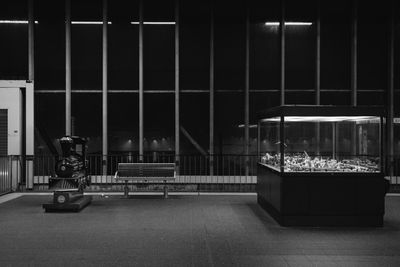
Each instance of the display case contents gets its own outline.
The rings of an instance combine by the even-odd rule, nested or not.
[[[284,172],[380,172],[378,159],[364,159],[357,157],[349,159],[336,159],[324,156],[309,156],[307,152],[302,153],[284,154]],[[281,158],[280,153],[266,153],[261,158],[261,163],[279,171],[281,166],[280,159]]]

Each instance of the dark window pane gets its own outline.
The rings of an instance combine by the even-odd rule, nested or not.
[[[326,89],[350,89],[350,71],[351,51],[350,47],[351,27],[351,1],[340,0],[340,1],[325,3],[321,7],[321,88]]]
[[[180,101],[181,101],[180,112],[180,121],[181,125],[190,135],[202,148],[205,152],[209,150],[209,94],[201,93],[194,93],[192,94],[187,93],[181,94]],[[181,133],[181,153],[184,154],[201,154],[185,135]]]
[[[292,91],[288,90],[285,95],[285,104],[296,104],[311,105],[315,104],[315,92],[311,91]]]
[[[144,49],[144,86],[145,90],[174,90],[175,81],[174,70],[175,66],[174,25],[144,25]]]
[[[326,92],[321,92],[321,105],[350,105],[351,103],[351,95],[350,91],[338,92],[334,92],[324,91]]]
[[[102,86],[102,25],[72,25],[71,30],[71,64],[72,72],[71,76],[73,89],[100,90]]]
[[[368,3],[368,1],[363,1],[359,3],[359,16],[358,39],[359,50],[358,53],[358,89],[386,89],[388,78],[387,74],[388,60],[388,41],[388,31],[383,29],[388,27],[387,18],[385,12],[387,12],[387,6],[383,4],[379,5]]]
[[[114,24],[108,26],[108,30],[109,38],[108,43],[109,47],[108,52],[108,60],[109,90],[138,90],[139,86],[139,66],[138,62],[139,56],[138,31],[138,26],[126,23]]]
[[[215,6],[215,88],[218,90],[243,90],[245,85],[245,46],[246,42],[245,23],[244,3],[231,2],[228,10],[227,6],[222,3],[216,3]]]
[[[109,128],[109,146],[110,154],[115,154],[119,152],[138,152],[139,124],[139,101],[138,94],[134,93],[127,94],[117,93],[113,93],[108,95],[108,102],[109,106],[108,110],[109,114],[108,120]]]
[[[279,38],[278,27],[265,25],[266,19],[259,22],[251,23],[250,36],[251,40],[250,47],[250,88],[256,90],[274,89],[277,90],[280,86],[280,71]]]
[[[44,94],[35,94],[35,126],[37,130],[35,133],[36,134],[35,141],[35,154],[50,154],[49,143],[56,147],[60,147],[59,146],[57,139],[61,137],[65,134],[65,94]]]
[[[217,93],[215,100],[215,149],[215,153],[226,154],[240,154],[244,152],[244,128],[238,126],[244,123],[244,98],[243,93]]]
[[[156,151],[160,152],[171,153],[175,150],[174,139],[175,141],[175,117],[174,94],[144,94],[144,99],[144,152],[152,152]]]
[[[88,138],[88,153],[92,153],[101,154],[102,148],[102,95],[97,93],[96,94],[82,93],[73,93],[71,101],[72,125],[73,135],[75,135],[83,137]]]
[[[35,19],[37,19],[39,23],[35,25],[35,88],[43,90],[65,90],[65,9],[65,5],[64,1],[58,1],[44,0],[42,1],[34,1],[35,5],[34,7]],[[47,11],[51,9],[51,13]]]
[[[193,5],[194,2],[182,1],[180,10],[181,14],[180,35],[180,85],[181,89],[198,90],[207,90],[209,86],[210,42],[210,21],[209,6],[203,3],[198,5]]]
[[[27,45],[28,39],[28,25],[24,24],[0,24],[0,33],[1,37],[0,48],[0,79],[28,79],[28,49]]]

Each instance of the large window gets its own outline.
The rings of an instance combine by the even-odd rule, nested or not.
[[[207,152],[209,148],[209,94],[199,93],[185,93],[181,95],[180,100],[181,101],[180,108],[181,113],[180,118],[181,127],[188,133],[203,150]],[[187,136],[181,132],[181,153],[186,154],[199,154],[201,153]]]
[[[246,16],[248,7],[250,26],[249,82],[250,86],[250,152],[254,152],[254,125],[260,110],[280,105],[280,48],[279,23],[281,15],[281,1],[254,0],[224,3],[220,1],[209,2],[179,1],[179,47],[180,123],[193,140],[180,132],[180,153],[191,154],[202,153],[193,143],[194,139],[205,152],[209,149],[210,27],[212,9],[214,13],[214,72],[215,106],[214,153],[244,153],[244,134],[246,58]],[[143,6],[144,138],[144,151],[149,152],[175,153],[175,0],[145,0]],[[108,134],[110,153],[139,152],[139,1],[108,0]],[[102,147],[102,80],[103,48],[102,29],[103,9],[102,0],[71,1],[71,52],[72,74],[72,112],[74,133],[91,138],[90,152],[99,153]],[[34,0],[35,39],[35,116],[40,135],[37,139],[44,143],[65,134],[65,25],[65,1]],[[321,4],[321,105],[351,105],[351,53],[353,1],[340,0]],[[317,1],[286,0],[285,104],[315,104],[316,69],[316,35]],[[358,105],[387,105],[388,72],[389,6],[371,4],[359,0],[358,47]],[[0,33],[2,37],[0,44],[0,79],[28,79],[28,0],[8,0],[0,2]],[[399,115],[399,69],[400,55],[395,42],[395,114]],[[312,24],[292,25],[287,22],[307,22]],[[3,23],[8,20],[19,20],[25,23]],[[395,41],[400,33],[395,26]],[[395,15],[397,25],[399,11]],[[80,22],[95,22],[88,25]],[[83,93],[75,90],[88,90]]]
[[[340,0],[339,1],[324,3],[321,7],[321,89],[350,89],[351,70],[350,66],[351,62],[351,37],[351,1]]]
[[[144,31],[143,35],[144,65],[144,90],[173,90],[174,88],[175,51],[174,40],[175,37],[174,24],[162,24],[164,22],[174,22],[174,1],[170,0],[165,1],[155,0],[151,0],[147,1],[144,1]],[[161,24],[148,24],[150,22],[156,22]]]
[[[108,137],[110,154],[134,152],[138,153],[139,148],[139,131],[138,127],[139,123],[139,102],[137,93],[110,93],[108,97],[108,110],[109,114],[108,121]]]
[[[198,5],[193,5],[193,2],[187,1],[181,1],[180,14],[180,88],[183,90],[208,90],[209,86],[210,47],[210,8],[208,4]]]
[[[0,26],[0,34],[1,38],[0,47],[0,79],[28,79],[28,51],[27,47],[28,37],[28,28],[27,24],[1,23]],[[27,20],[27,0],[18,0],[13,2],[5,1],[1,1],[0,6],[0,20]]]
[[[287,10],[285,20],[287,21],[285,30],[286,38],[286,75],[285,86],[288,90],[295,89],[310,89],[315,88],[315,80],[316,30],[315,20],[317,11],[315,3],[312,1],[300,2],[301,1],[287,0]],[[293,25],[288,22],[297,22],[314,23],[311,25],[307,24],[301,25]],[[297,101],[292,102],[287,101],[285,102],[293,104]],[[315,99],[314,101],[310,103],[315,103]]]

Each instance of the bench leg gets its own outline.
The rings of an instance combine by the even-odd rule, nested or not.
[[[125,180],[124,193],[124,195],[127,199],[129,195],[129,191],[128,182],[129,181]]]
[[[167,199],[168,197],[168,186],[166,185],[164,185],[164,199]]]

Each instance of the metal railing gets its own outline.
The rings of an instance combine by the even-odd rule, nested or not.
[[[219,183],[219,181],[229,182],[227,177],[231,177],[231,183],[255,183],[255,179],[234,179],[234,177],[255,177],[257,166],[257,155],[216,155],[212,156],[212,164],[210,167],[210,156],[196,155],[181,155],[177,158],[179,159],[178,173],[181,180],[177,179],[178,182],[187,183],[198,183],[199,177],[207,177],[207,180],[201,179],[206,183]],[[113,176],[117,170],[118,163],[139,162],[143,162],[176,163],[175,155],[171,154],[150,154],[141,156],[128,154],[122,154],[118,155],[108,155],[105,162],[103,155],[87,155],[89,175],[93,177],[92,182],[96,184],[107,183],[114,183],[113,179],[100,179],[95,176]],[[34,184],[46,184],[49,176],[53,176],[55,163],[57,159],[51,155],[36,155],[34,163],[34,173],[35,177]],[[107,171],[104,174],[104,166],[106,166]],[[190,179],[187,177],[194,177],[198,179]]]
[[[215,188],[222,188],[221,191],[230,190],[229,186],[248,186],[254,190],[254,186],[257,182],[257,167],[258,155],[220,155],[207,156],[199,155],[179,155],[178,159],[179,165],[179,169],[178,178],[172,183],[183,186],[197,186],[197,188],[208,188],[210,185],[210,190],[215,190]],[[94,154],[88,155],[89,171],[94,190],[100,186],[121,185],[113,177],[118,167],[118,163],[135,162],[160,162],[171,163],[176,162],[175,155],[171,154],[154,153],[141,156],[137,155],[127,154],[109,155],[105,162],[103,156]],[[21,171],[21,156],[2,156],[0,159],[0,195],[16,190],[22,185],[22,190],[24,180]],[[33,183],[36,188],[40,188],[47,189],[48,178],[55,175],[54,168],[56,162],[58,158],[52,155],[36,155],[34,158],[34,179]],[[391,189],[400,190],[400,156],[396,156],[391,159],[386,161],[386,176],[390,179]]]
[[[8,156],[0,156],[0,195],[2,195],[8,193],[12,191],[12,175],[11,162],[11,158]]]

